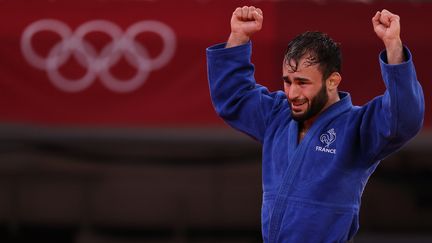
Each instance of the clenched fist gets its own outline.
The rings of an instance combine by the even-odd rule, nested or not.
[[[373,28],[378,37],[382,40],[386,48],[388,60],[388,64],[396,64],[401,63],[404,59],[402,48],[402,42],[400,36],[400,16],[396,15],[385,9],[381,11],[378,11],[372,19]]]
[[[231,20],[231,33],[226,46],[227,48],[247,43],[252,35],[257,32],[262,28],[263,18],[263,14],[262,10],[253,6],[245,6],[240,8],[238,8],[233,12]]]

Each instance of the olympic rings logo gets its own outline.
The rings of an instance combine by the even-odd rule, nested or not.
[[[66,92],[78,92],[83,90],[90,86],[97,77],[101,80],[105,87],[112,91],[121,93],[132,92],[141,86],[146,80],[150,72],[161,68],[169,62],[174,54],[176,46],[176,38],[172,29],[164,23],[153,20],[147,20],[138,22],[128,27],[125,32],[117,25],[109,21],[103,20],[92,20],[81,25],[73,32],[71,28],[63,22],[53,19],[43,19],[34,22],[25,28],[21,38],[21,48],[24,58],[34,67],[46,71],[51,82],[59,89]],[[50,31],[59,35],[61,40],[50,49],[47,56],[43,57],[36,52],[32,45],[32,39],[35,34],[42,31]],[[147,49],[135,39],[138,35],[145,32],[153,32],[161,37],[163,44],[163,48],[161,52],[158,56],[151,58]],[[86,72],[80,79],[67,79],[58,69],[65,64],[72,55],[82,67],[86,68]],[[123,57],[133,67],[137,70],[136,74],[128,80],[119,79],[113,76],[109,70]],[[101,32],[107,34],[112,40],[98,53],[95,47],[83,37],[92,32]]]

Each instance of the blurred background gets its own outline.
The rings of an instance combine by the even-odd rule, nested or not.
[[[359,232],[355,242],[432,242],[432,121],[431,116],[432,72],[430,66],[432,36],[430,14],[432,10],[432,0],[347,0],[343,1],[257,0],[253,1],[199,0],[0,0],[0,242],[64,243],[207,242],[261,242],[260,223],[261,188],[260,147],[254,140],[231,129],[216,116],[211,104],[207,84],[205,48],[227,40],[230,29],[229,22],[232,12],[237,6],[254,5],[264,10],[264,29],[253,38],[253,61],[256,66],[256,80],[273,90],[282,89],[281,63],[287,42],[296,35],[307,30],[319,30],[327,33],[340,43],[343,53],[342,90],[351,92],[354,104],[361,105],[384,91],[377,57],[383,46],[372,30],[371,19],[376,11],[385,8],[401,16],[402,40],[410,48],[426,98],[426,113],[424,127],[420,134],[401,150],[383,161],[369,182],[363,195]]]

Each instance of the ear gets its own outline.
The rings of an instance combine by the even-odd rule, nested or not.
[[[327,78],[326,82],[327,88],[329,91],[337,90],[337,88],[339,85],[342,79],[342,78],[339,72],[334,72]]]

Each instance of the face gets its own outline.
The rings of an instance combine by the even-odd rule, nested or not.
[[[321,72],[318,68],[318,64],[312,65],[309,64],[306,58],[302,58],[299,63],[297,68],[295,71],[286,63],[283,64],[283,70],[284,90],[290,104],[293,119],[300,122],[303,122],[315,117],[321,112],[326,105],[329,99],[325,82],[323,81]],[[292,60],[290,64],[294,64]]]

